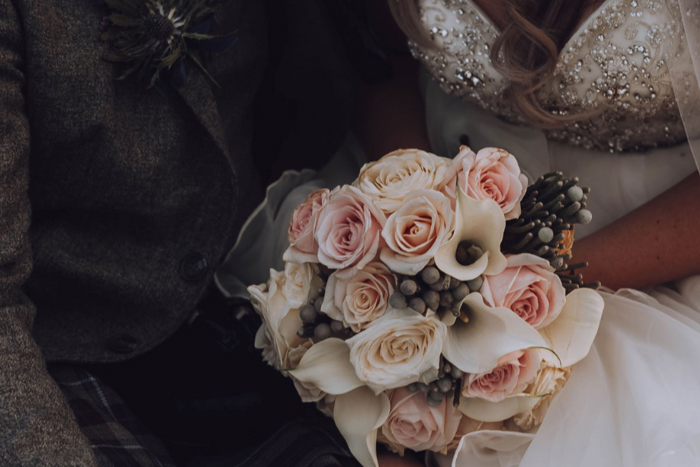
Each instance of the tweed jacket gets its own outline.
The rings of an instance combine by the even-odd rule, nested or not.
[[[207,67],[222,87],[217,90],[197,68],[188,63],[186,85],[162,95],[131,79],[116,81],[123,68],[102,58],[110,45],[99,40],[100,21],[109,11],[99,0],[0,0],[0,465],[94,465],[94,457],[59,390],[46,372],[45,362],[115,362],[132,357],[157,346],[189,318],[208,285],[216,266],[233,242],[239,226],[260,197],[250,155],[250,126],[245,118],[264,74],[266,38],[261,36],[262,2],[234,0],[217,5],[214,34],[236,30],[240,40],[234,47],[213,57]]]

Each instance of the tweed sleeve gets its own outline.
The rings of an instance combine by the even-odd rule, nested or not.
[[[28,198],[28,165],[30,150],[30,126],[25,110],[24,94],[25,76],[23,72],[23,32],[16,8],[10,0],[0,0],[0,466],[27,465],[51,465],[90,466],[97,465],[87,439],[81,432],[69,407],[60,390],[48,373],[39,349],[31,337],[35,306],[23,295],[21,288],[31,271],[31,250],[28,235],[30,220],[30,206]]]

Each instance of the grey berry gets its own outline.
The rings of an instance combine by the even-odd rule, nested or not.
[[[407,388],[410,392],[414,393],[418,391],[419,391],[418,383],[412,383],[408,385]]]
[[[307,304],[300,311],[300,316],[301,320],[305,323],[312,323],[316,320],[317,316],[317,312],[314,306]]]
[[[458,379],[462,377],[464,373],[455,366],[453,366],[451,370],[451,376],[456,379]]]
[[[589,210],[585,209],[580,209],[576,214],[576,219],[578,223],[583,224],[587,224],[591,222],[592,218],[592,214]]]
[[[479,277],[467,282],[469,289],[473,292],[479,291],[481,288],[483,284],[483,279],[480,275]]]
[[[407,301],[405,296],[399,291],[395,291],[390,297],[389,302],[392,307],[396,309],[405,309],[407,306]]]
[[[438,306],[439,308],[440,297],[439,293],[432,290],[430,290],[423,293],[423,298],[428,308],[432,309],[433,311],[437,311]]]
[[[440,305],[446,307],[450,307],[454,301],[454,299],[451,292],[446,290],[440,293]]]
[[[333,333],[338,333],[344,330],[345,328],[344,324],[340,321],[336,320],[333,320],[330,325],[330,327]]]
[[[400,290],[404,295],[409,296],[415,294],[417,290],[417,286],[416,282],[410,279],[407,279],[402,282],[400,286]]]
[[[317,325],[314,331],[314,335],[317,339],[322,340],[326,339],[330,337],[332,333],[331,331],[331,327],[327,324],[325,323],[324,323]]]
[[[415,311],[422,314],[425,312],[426,308],[426,302],[421,298],[417,297],[413,297],[409,302],[409,307]]]
[[[552,229],[548,227],[542,227],[538,232],[538,236],[539,240],[543,243],[548,243],[552,241],[554,237],[554,233]]]
[[[566,194],[569,199],[575,202],[580,201],[583,197],[584,193],[581,187],[577,186],[573,186],[568,189]]]
[[[429,385],[422,382],[417,382],[419,383],[416,383],[420,391],[427,392],[430,388],[430,386]]]
[[[446,376],[441,379],[437,381],[437,385],[439,388],[441,392],[445,393],[449,391],[451,389],[453,381],[451,377]]]
[[[451,293],[456,301],[461,301],[470,293],[470,289],[467,283],[461,283],[457,288],[453,289]]]
[[[323,297],[318,297],[314,302],[314,307],[317,312],[321,312],[321,308],[324,300]]]
[[[435,267],[431,266],[424,269],[421,274],[421,277],[424,282],[429,285],[435,284],[440,278],[440,271]]]

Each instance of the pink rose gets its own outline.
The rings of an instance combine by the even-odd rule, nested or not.
[[[290,261],[298,263],[309,262],[317,262],[317,254],[318,246],[314,236],[314,230],[319,214],[328,202],[330,195],[330,191],[324,188],[315,191],[308,196],[303,204],[299,205],[293,212],[292,217],[288,230],[288,239],[290,244],[290,248],[284,257],[285,261]]]
[[[359,332],[369,326],[386,312],[389,306],[389,298],[397,286],[397,279],[384,264],[377,262],[367,264],[360,272],[347,279],[339,278],[336,273],[331,274],[328,280],[321,310],[333,319],[342,321],[354,331]]]
[[[389,216],[382,232],[382,236],[388,246],[381,251],[381,259],[393,272],[409,275],[414,275],[421,271],[435,255],[438,249],[449,239],[454,227],[454,215],[449,199],[440,192],[432,190],[418,190],[406,195],[400,208]]]
[[[466,397],[476,397],[494,402],[498,402],[508,397],[521,393],[536,375],[539,369],[542,359],[538,349],[528,349],[510,353],[500,358],[496,367],[488,373],[470,374],[462,393]]]
[[[386,443],[395,451],[403,454],[405,447],[417,451],[429,450],[439,452],[445,452],[448,445],[454,438],[462,418],[461,413],[445,398],[438,407],[430,407],[426,401],[426,394],[420,391],[413,393],[404,388],[400,388],[393,391],[390,398],[391,406],[390,414],[381,428],[380,440]]]
[[[504,150],[496,148],[484,148],[476,154],[467,147],[462,145],[460,152],[454,159],[456,174],[455,178],[449,181],[445,188],[445,192],[450,199],[455,200],[456,180],[459,179],[460,185],[467,196],[478,200],[491,199],[498,203],[507,220],[518,218],[521,213],[520,203],[524,196],[527,188],[527,178],[521,172],[516,158]]]
[[[381,231],[386,222],[386,216],[372,202],[369,198],[358,189],[352,186],[346,185],[331,193],[330,201],[321,212],[317,221],[314,237],[318,244],[318,260],[327,267],[334,269],[343,270],[340,274],[347,277],[359,270],[374,259],[377,254],[381,237]]]
[[[537,329],[543,328],[552,322],[560,313],[566,302],[566,295],[560,279],[546,260],[529,254],[521,254],[508,256],[508,266],[503,272],[497,275],[484,277],[484,283],[480,292],[484,298],[484,302],[493,307],[504,307],[510,309],[532,326]]]

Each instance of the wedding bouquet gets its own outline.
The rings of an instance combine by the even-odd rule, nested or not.
[[[465,464],[481,450],[512,450],[527,445],[542,422],[553,396],[565,385],[574,365],[588,354],[602,315],[603,299],[574,271],[586,264],[570,265],[574,223],[588,223],[592,215],[585,208],[587,190],[559,173],[546,174],[529,186],[513,155],[493,147],[474,152],[464,146],[453,160],[417,150],[399,150],[364,166],[354,184],[314,191],[293,213],[289,229],[284,272],[272,270],[269,283],[249,287],[251,302],[263,321],[255,340],[266,362],[293,379],[301,398],[333,417],[354,456],[364,466],[376,466],[376,441],[401,454],[407,449],[447,454],[457,451],[456,458]]]

